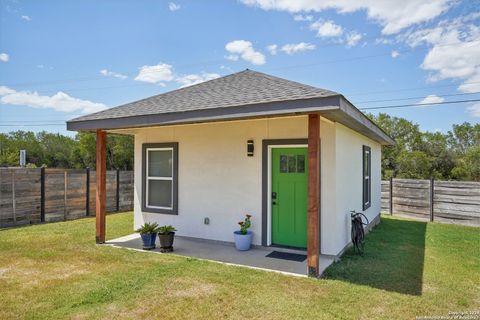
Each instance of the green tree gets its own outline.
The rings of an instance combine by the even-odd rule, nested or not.
[[[452,177],[459,180],[469,180],[480,181],[480,145],[476,145],[478,146],[473,146],[467,149],[465,156],[458,161],[458,165],[452,169]]]
[[[72,167],[73,150],[74,150],[76,144],[75,140],[67,136],[61,135],[57,133],[48,133],[44,131],[37,134],[37,139],[43,149],[43,153],[44,155],[42,163],[48,167],[61,168],[67,168]]]
[[[422,142],[422,135],[417,124],[412,123],[412,122],[402,118],[394,117],[384,113],[381,113],[376,116],[369,114],[368,116],[378,125],[391,137],[396,141],[396,145],[382,148],[382,175],[384,178],[395,177],[402,173],[398,161],[400,154],[405,151],[410,151],[418,150]]]
[[[432,159],[428,155],[421,151],[405,151],[400,152],[398,159],[398,166],[399,168],[397,177],[401,178],[420,179],[424,179],[430,177],[432,170]]]
[[[480,123],[473,125],[467,122],[462,123],[464,124],[457,125],[453,125],[452,130],[448,132],[448,142],[453,151],[460,155],[464,155],[470,147],[479,146],[480,144]]]
[[[9,135],[1,133],[0,134],[0,166],[13,166],[18,165],[19,161],[19,152],[15,152],[10,149],[10,140]]]
[[[95,168],[96,150],[96,141],[95,134],[87,132],[79,132],[76,136],[76,145],[73,151],[73,167],[78,168],[85,168],[89,167],[93,169]]]
[[[442,179],[449,179],[451,176],[451,170],[455,167],[456,163],[454,153],[449,149],[447,141],[447,136],[439,132],[426,132],[422,134],[422,141],[419,146],[419,150],[425,153],[431,160],[431,169],[430,176],[435,178]]]
[[[109,162],[111,168],[114,169],[131,170],[133,167],[134,141],[132,136],[122,135],[109,135],[107,141],[107,151],[108,149],[107,159]]]
[[[134,141],[132,136],[124,135],[119,135],[109,134],[107,137],[107,168],[110,169],[133,170]],[[74,151],[75,167],[80,168],[90,167],[90,168],[94,169],[96,165],[95,161],[96,157],[96,136],[94,133],[82,132],[76,135],[77,144]]]
[[[44,150],[38,140],[36,136],[33,132],[27,131],[23,131],[19,130],[14,132],[9,133],[9,140],[7,148],[10,152],[19,153],[19,150],[24,149],[26,150],[26,162],[36,164],[37,166],[41,166],[44,158]]]

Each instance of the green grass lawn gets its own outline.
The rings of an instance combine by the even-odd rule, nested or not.
[[[19,228],[0,231],[0,318],[54,319],[59,318],[88,319],[216,319],[220,318],[303,319],[413,319],[417,316],[430,315],[447,315],[449,311],[472,311],[480,309],[480,230],[467,227],[420,222],[383,217],[381,224],[368,235],[365,255],[360,257],[348,252],[340,262],[331,266],[320,280],[295,277],[181,257],[146,253],[95,245],[94,218]],[[109,239],[132,233],[132,213],[109,215],[107,221],[107,234]]]

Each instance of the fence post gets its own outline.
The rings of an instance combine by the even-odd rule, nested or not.
[[[66,222],[67,218],[67,182],[67,171],[65,168],[64,175],[64,219]]]
[[[89,212],[90,194],[90,169],[88,166],[86,169],[86,216],[89,216],[90,212]]]
[[[434,178],[431,178],[430,183],[430,221],[433,222],[434,220]]]
[[[389,201],[389,207],[390,215],[393,215],[393,177],[390,177],[390,182]]]
[[[120,184],[119,180],[120,176],[120,170],[118,169],[116,169],[116,210],[118,213],[119,209],[119,190]]]
[[[12,210],[13,218],[13,222],[15,226],[17,221],[16,216],[16,204],[15,187],[15,169],[13,169],[12,172],[12,206],[13,212]]]
[[[42,167],[40,172],[41,176],[40,183],[41,181],[41,185],[40,206],[40,220],[41,222],[45,222],[45,167]]]

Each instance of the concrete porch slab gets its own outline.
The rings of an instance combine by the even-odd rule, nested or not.
[[[249,251],[240,251],[236,250],[233,243],[184,237],[180,236],[175,236],[173,253],[166,253],[187,257],[193,257],[201,259],[233,265],[247,267],[297,276],[307,276],[307,267],[306,260],[301,262],[271,258],[265,256],[273,251],[278,251],[303,254],[306,255],[306,251],[274,247],[253,246]],[[142,249],[142,242],[139,234],[133,234],[106,242],[106,244],[116,247],[124,248],[162,254],[158,248],[148,251]],[[320,260],[320,268],[321,274],[334,261],[334,257],[321,255]]]

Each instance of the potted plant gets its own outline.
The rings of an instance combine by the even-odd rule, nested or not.
[[[158,230],[158,224],[156,223],[151,223],[145,222],[140,228],[135,231],[139,232],[141,236],[143,244],[143,249],[146,250],[150,250],[155,248],[155,243]]]
[[[252,236],[253,236],[252,232],[248,230],[251,226],[251,215],[247,214],[244,220],[245,221],[241,221],[238,223],[240,226],[240,230],[234,231],[234,236],[235,246],[237,250],[244,251],[249,250],[251,246],[252,240]]]
[[[160,248],[161,252],[172,252],[173,250],[173,245],[174,237],[176,229],[172,226],[170,225],[166,225],[158,228],[158,232],[160,244]]]

